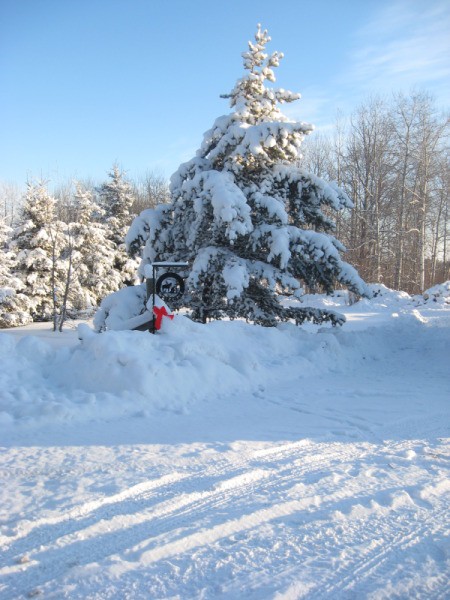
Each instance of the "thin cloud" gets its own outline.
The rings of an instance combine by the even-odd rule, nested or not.
[[[333,99],[330,94],[318,87],[309,86],[303,89],[301,93],[301,99],[290,104],[282,106],[282,112],[291,119],[308,123],[312,123],[315,127],[324,126],[324,115],[328,121],[330,116],[334,114],[336,107],[333,103]]]
[[[383,8],[370,23],[357,32],[354,43],[357,47],[350,58],[349,68],[339,79],[348,86],[353,85],[367,91],[374,90],[382,93],[396,89],[415,86],[426,87],[443,95],[449,92],[450,64],[450,4],[446,1],[409,1],[396,2]]]

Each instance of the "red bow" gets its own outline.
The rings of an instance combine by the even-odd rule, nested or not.
[[[154,305],[153,310],[153,311],[156,317],[155,324],[155,329],[158,330],[161,328],[162,320],[163,316],[167,316],[171,319],[175,318],[173,314],[169,314],[164,306],[159,307],[155,306]]]

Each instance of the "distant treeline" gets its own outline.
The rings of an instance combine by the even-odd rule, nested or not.
[[[353,202],[354,208],[343,212],[338,220],[337,238],[347,247],[346,259],[357,268],[361,276],[368,282],[380,282],[391,288],[416,293],[450,278],[449,202],[450,176],[449,115],[440,114],[432,97],[423,92],[413,92],[409,95],[397,94],[388,100],[372,98],[365,102],[346,120],[339,118],[332,133],[326,136],[320,133],[313,133],[305,142],[303,164],[318,176],[337,181]]]

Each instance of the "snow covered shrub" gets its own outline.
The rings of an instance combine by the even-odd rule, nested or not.
[[[120,330],[137,329],[148,330],[153,326],[151,323],[154,317],[153,306],[153,297],[147,299],[147,293],[146,284],[139,284],[141,285],[129,286],[107,296],[102,302],[99,309],[94,316],[94,327],[97,332],[109,330]],[[163,310],[163,314],[158,318],[162,319],[164,315],[173,318],[170,314],[170,309],[158,295],[155,295],[155,306]],[[156,329],[159,329],[158,320],[156,315]]]
[[[132,318],[144,313],[146,309],[146,289],[145,284],[126,287],[107,296],[102,302],[99,309],[94,316],[94,328],[98,331],[103,331],[107,329],[119,330],[125,328],[122,325]]]
[[[268,55],[264,50],[271,37],[258,26],[255,43],[249,42],[249,50],[243,54],[245,73],[228,95],[232,112],[217,119],[211,129],[205,133],[203,142],[195,157],[181,166],[171,179],[172,204],[144,211],[133,223],[127,236],[128,249],[136,255],[145,243],[143,265],[156,261],[187,261],[190,265],[185,303],[191,308],[193,319],[203,321],[207,318],[238,317],[268,326],[287,320],[341,323],[344,319],[330,311],[298,306],[294,307],[282,306],[280,294],[302,295],[302,282],[313,289],[321,288],[330,294],[337,280],[359,295],[366,295],[367,288],[353,267],[343,261],[339,254],[345,249],[332,234],[336,225],[324,212],[338,211],[351,205],[349,198],[334,182],[328,183],[298,166],[302,139],[314,129],[310,124],[292,121],[281,112],[277,105],[297,100],[301,95],[264,85],[275,80],[273,69],[284,55],[278,52]]]
[[[383,284],[379,283],[369,284],[368,283],[367,287],[369,291],[369,297],[375,299],[382,301],[389,302],[399,302],[411,300],[411,296],[407,292],[395,290],[389,288]]]
[[[7,328],[25,325],[31,322],[32,318],[28,310],[30,304],[27,297],[23,294],[19,293],[14,289],[10,287],[0,287],[0,328]]]
[[[423,300],[426,302],[435,302],[445,304],[450,304],[450,281],[447,281],[441,284],[438,284],[430,288],[423,293]]]

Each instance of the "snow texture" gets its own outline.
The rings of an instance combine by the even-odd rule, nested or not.
[[[446,598],[450,584],[448,531],[450,490],[449,402],[450,296],[448,282],[417,298],[376,285],[378,294],[348,307],[347,292],[302,298],[308,305],[344,312],[348,320],[342,329],[285,323],[275,328],[256,327],[240,321],[197,324],[181,315],[165,320],[158,335],[132,331],[107,331],[98,335],[87,324],[76,330],[53,334],[44,323],[0,332],[0,480],[0,598],[97,599],[114,598],[257,599]],[[230,286],[241,280],[229,272]]]

